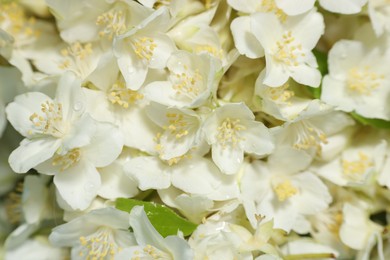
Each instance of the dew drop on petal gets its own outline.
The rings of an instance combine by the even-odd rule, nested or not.
[[[80,111],[83,107],[83,106],[82,102],[79,101],[77,102],[73,105],[73,110],[76,111]]]

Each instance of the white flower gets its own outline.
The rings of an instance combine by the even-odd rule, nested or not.
[[[384,228],[373,222],[369,218],[369,214],[363,205],[355,205],[348,203],[346,203],[343,208],[343,220],[342,224],[340,228],[340,238],[343,243],[352,248],[357,250],[361,250],[367,247],[371,247],[375,244],[375,240],[378,240],[378,250],[381,243],[382,243],[382,239],[380,235]]]
[[[170,24],[170,16],[168,10],[162,7],[156,11],[132,29],[125,33],[116,37],[114,40],[114,53],[117,59],[120,70],[126,82],[127,88],[134,90],[138,90],[144,82],[149,69],[161,69],[165,68],[167,61],[171,54],[176,48],[173,42],[165,32],[168,28]]]
[[[271,153],[274,148],[274,144],[268,129],[260,122],[256,121],[252,112],[241,102],[236,104],[227,104],[217,109],[208,117],[204,123],[203,130],[207,141],[212,147],[212,158],[221,171],[227,174],[236,174],[243,161],[244,153],[245,152],[261,156]]]
[[[130,213],[130,225],[133,230],[136,243],[137,245],[125,248],[115,256],[115,260],[136,259],[164,259],[168,260],[185,259],[193,259],[193,253],[187,242],[181,237],[172,235],[164,238],[157,232],[150,222],[142,206],[135,206]]]
[[[260,107],[261,111],[262,111],[280,120],[287,121],[291,121],[299,117],[300,114],[306,109],[314,102],[317,102],[307,95],[305,87],[298,84],[291,79],[281,86],[277,87],[270,87],[262,83],[265,76],[265,70],[263,70],[258,77],[255,84],[255,95],[254,102],[257,102]],[[259,101],[258,98],[262,98]]]
[[[321,99],[328,104],[335,106],[336,109],[348,112],[354,111],[360,115],[369,118],[378,118],[390,120],[390,108],[388,105],[388,96],[390,92],[390,79],[388,75],[389,59],[389,52],[383,54],[379,48],[374,48],[368,49],[361,43],[356,41],[342,40],[333,46],[329,54],[329,74],[324,77],[322,89]]]
[[[120,132],[109,123],[95,123],[96,130],[92,135],[90,144],[82,146],[78,146],[68,151],[64,154],[60,153],[56,153],[52,158],[36,166],[35,169],[42,174],[54,175],[54,183],[58,191],[58,195],[73,209],[85,210],[96,196],[101,185],[101,179],[100,174],[96,168],[110,165],[118,156],[122,150],[123,144],[123,138]]]
[[[151,103],[146,109],[146,113],[152,121],[162,128],[162,131],[157,134],[156,139],[157,144],[156,149],[162,160],[168,160],[182,156],[195,146],[199,144],[200,140],[200,128],[201,122],[200,118],[193,110],[187,109],[171,108],[160,105],[156,103]]]
[[[56,18],[57,24],[59,28],[61,37],[68,42],[89,42],[98,40],[100,38],[106,38],[111,41],[114,37],[123,33],[133,26],[137,25],[140,21],[146,18],[152,12],[146,8],[133,1],[119,1],[103,0],[97,2],[93,0],[69,0],[66,3],[60,0],[47,0],[46,3]]]
[[[221,68],[221,66],[217,60],[212,58],[207,55],[198,55],[183,51],[179,51],[172,54],[172,56],[168,59],[167,66],[171,74],[168,77],[168,81],[156,81],[149,84],[145,87],[145,94],[148,99],[167,106],[186,107],[194,108],[204,104],[216,90],[216,78],[217,74]]]
[[[109,122],[117,126],[122,133],[124,140],[124,145],[133,148],[152,154],[156,153],[155,148],[155,143],[154,138],[159,129],[146,115],[144,94],[142,90],[136,91],[127,88],[123,79],[117,75],[113,76],[104,81],[100,81],[100,85],[97,86],[98,90],[94,90],[83,88],[86,98],[86,111],[96,120],[102,122]]]
[[[381,171],[386,155],[387,142],[378,138],[377,133],[366,131],[359,131],[361,132],[352,137],[354,141],[342,151],[340,155],[333,159],[332,161],[315,165],[313,169],[322,177],[331,181],[340,186],[360,186],[367,185],[371,180],[374,174],[381,172]]]
[[[88,144],[91,140],[91,136],[95,129],[94,122],[88,115],[83,113],[84,109],[84,99],[81,92],[80,81],[71,73],[66,73],[61,78],[59,82],[55,100],[39,92],[32,92],[20,95],[15,98],[15,101],[9,104],[6,109],[7,117],[10,122],[19,133],[26,137],[21,143],[19,147],[10,154],[9,161],[12,169],[18,173],[24,173],[39,164],[51,158],[57,152],[64,154],[73,149]]]
[[[284,23],[280,22],[275,14],[263,13],[253,13],[250,18],[244,17],[240,18],[236,23],[232,23],[232,29],[236,44],[239,52],[253,58],[261,57],[263,50],[266,58],[266,74],[263,83],[272,87],[277,87],[282,85],[291,77],[299,83],[315,87],[319,86],[321,79],[321,75],[317,68],[316,58],[311,51],[317,43],[320,37],[324,32],[324,23],[322,15],[317,12],[313,11],[306,14],[293,17],[288,17]],[[239,31],[244,28],[245,34]],[[264,50],[259,47],[260,45]]]
[[[342,112],[334,111],[331,106],[325,104],[319,100],[312,100],[298,116],[292,120],[287,122],[280,128],[274,128],[273,132],[277,141],[277,147],[275,153],[278,153],[279,147],[289,146],[299,150],[305,151],[308,154],[313,157],[322,158],[322,149],[327,149],[328,138],[340,132],[350,126],[354,124],[354,122],[349,116]],[[333,150],[333,153],[337,153],[339,150],[332,146]],[[327,157],[331,157],[331,154],[327,153]]]
[[[273,219],[274,223],[274,228],[279,228],[288,232],[292,229],[299,233],[306,233],[310,230],[310,225],[304,216],[313,215],[327,208],[332,199],[326,186],[320,179],[310,172],[306,171],[302,171],[307,163],[298,161],[300,157],[291,153],[286,155],[285,162],[282,160],[273,161],[268,165],[260,161],[256,161],[245,166],[241,184],[242,199],[246,214],[254,228],[257,222],[256,215],[262,215],[267,220]]]
[[[128,230],[129,226],[128,222],[129,214],[114,208],[103,208],[101,209],[93,210],[80,217],[76,218],[69,222],[58,226],[53,229],[49,237],[50,242],[55,246],[60,247],[71,247],[71,258],[77,260],[87,259],[87,257],[107,260],[112,259],[125,247],[135,244],[134,236]]]

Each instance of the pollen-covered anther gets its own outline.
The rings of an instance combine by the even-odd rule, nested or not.
[[[17,39],[15,42],[17,45],[21,45],[28,44],[31,38],[36,38],[40,36],[41,32],[35,28],[36,21],[34,17],[27,17],[23,7],[15,2],[10,2],[9,4],[5,3],[0,5],[0,28],[4,30],[10,34]]]
[[[295,95],[295,92],[291,90],[289,90],[289,84],[287,83],[282,86],[278,87],[272,87],[267,88],[266,92],[269,96],[271,99],[271,100],[279,102],[286,103],[291,106],[291,102],[288,101]]]
[[[108,100],[113,104],[115,104],[120,106],[124,108],[128,108],[130,104],[134,104],[138,101],[143,99],[144,98],[143,94],[139,93],[136,91],[131,90],[126,87],[124,82],[120,81],[117,81],[109,90]]]
[[[119,10],[111,10],[108,12],[104,13],[97,18],[96,23],[98,25],[104,28],[99,32],[99,36],[102,37],[106,37],[110,40],[112,40],[114,36],[120,35],[126,31],[126,19],[124,14],[123,11]]]
[[[73,67],[77,68],[81,70],[85,67],[87,67],[85,63],[86,58],[90,56],[93,52],[92,45],[91,43],[82,44],[78,42],[71,44],[69,47],[65,48],[60,51],[61,55],[64,57],[63,61],[59,64],[59,68],[62,69],[68,69],[72,67]]]
[[[79,239],[82,248],[79,253],[79,256],[83,257],[87,260],[97,260],[110,259],[114,259],[115,256],[121,249],[115,242],[112,232],[106,228],[100,228],[92,235],[86,237],[82,235]]]
[[[358,155],[359,159],[351,161],[343,159],[341,161],[343,172],[346,175],[351,178],[358,178],[362,176],[367,170],[368,169],[373,166],[373,163],[365,153],[359,151]]]
[[[326,135],[320,130],[315,127],[308,122],[303,121],[296,124],[295,125],[295,129],[297,132],[297,139],[293,146],[297,149],[301,149],[306,150],[311,148],[315,148],[316,150],[317,155],[321,155],[321,151],[322,149],[321,144],[327,144],[328,142]]]
[[[385,78],[383,74],[376,73],[371,71],[369,67],[364,67],[363,69],[357,68],[353,68],[348,71],[347,86],[349,91],[362,95],[367,95],[367,96],[371,95],[372,91],[376,89],[381,85],[381,81]]]
[[[80,161],[81,155],[80,149],[78,148],[74,148],[64,155],[55,155],[54,160],[53,158],[52,165],[55,166],[59,166],[61,171],[63,171],[67,169],[75,164]]]
[[[286,181],[280,183],[273,187],[275,193],[278,199],[278,200],[282,202],[295,195],[298,193],[298,189],[292,185],[291,181],[290,180],[286,180]]]
[[[157,45],[153,39],[149,37],[139,37],[139,38],[133,41],[134,52],[139,59],[149,62],[152,58],[154,54],[154,51],[157,46]]]
[[[175,136],[176,139],[179,139],[189,134],[189,132],[187,128],[188,124],[182,114],[171,113],[167,113],[166,116],[168,120],[169,125],[163,127],[164,130],[168,130],[171,135]]]
[[[49,134],[58,137],[62,136],[61,126],[63,117],[62,116],[62,104],[48,101],[41,104],[41,110],[42,114],[38,115],[36,112],[30,115],[29,119],[32,123],[35,131],[45,134]],[[30,130],[29,132],[31,133],[34,131]]]
[[[218,132],[216,137],[219,143],[222,147],[224,149],[228,146],[235,148],[240,142],[245,140],[245,138],[240,136],[240,131],[244,130],[247,128],[245,126],[240,123],[240,119],[236,119],[226,118],[226,120],[225,118],[217,129]]]
[[[199,95],[200,93],[200,89],[197,82],[201,82],[203,79],[202,75],[200,74],[198,69],[197,69],[193,71],[189,71],[188,67],[184,65],[184,70],[182,73],[178,73],[174,74],[174,80],[176,84],[173,85],[173,89],[177,91],[175,93],[189,96],[193,98]]]
[[[260,7],[260,11],[269,13],[273,13],[278,17],[281,22],[285,22],[287,18],[288,17],[286,13],[284,13],[282,9],[278,8],[275,2],[275,0],[262,0],[261,3]]]
[[[284,63],[285,65],[290,66],[298,66],[299,64],[299,58],[305,56],[305,55],[302,50],[302,45],[297,43],[294,43],[295,39],[292,35],[292,31],[287,31],[282,35],[282,39],[281,40],[276,42],[276,46],[274,46],[273,51],[273,58],[278,62]]]

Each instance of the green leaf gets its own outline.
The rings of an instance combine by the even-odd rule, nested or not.
[[[364,125],[372,126],[372,127],[384,129],[390,129],[390,121],[388,121],[381,119],[376,119],[366,118],[354,112],[353,112],[349,114],[357,121]]]
[[[116,208],[123,211],[130,212],[134,206],[144,206],[144,209],[151,223],[160,234],[164,237],[171,235],[176,235],[178,230],[182,231],[185,237],[189,235],[196,229],[197,225],[181,217],[169,208],[163,205],[155,203],[136,200],[132,199],[118,198],[116,201]]]
[[[318,70],[319,70],[322,76],[328,74],[328,70],[327,55],[326,53],[314,49],[313,52],[316,58],[318,66]],[[321,86],[320,86],[317,88],[308,87],[309,90],[312,94],[314,98],[319,99],[321,95]]]

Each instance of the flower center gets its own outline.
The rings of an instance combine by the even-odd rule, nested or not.
[[[32,135],[34,130],[40,133],[51,135],[58,138],[63,136],[63,123],[62,108],[62,104],[48,101],[41,104],[41,111],[44,115],[38,115],[37,113],[33,113],[29,118],[33,125],[33,129],[29,130],[29,134]]]
[[[143,99],[144,96],[136,91],[131,90],[126,87],[124,82],[120,81],[117,81],[109,90],[108,100],[113,104],[116,104],[124,108],[128,108],[130,104],[134,104],[135,103],[139,100]]]
[[[188,124],[185,120],[183,115],[181,114],[171,113],[167,113],[166,116],[168,120],[169,125],[168,126],[164,126],[163,129],[167,131],[177,139],[179,139],[189,134],[188,128]]]
[[[125,25],[126,20],[125,16],[122,10],[110,10],[97,17],[96,24],[102,27],[102,31],[99,31],[99,36],[102,37],[106,37],[110,40],[112,40],[114,36],[120,35],[121,34],[125,32],[126,28],[126,23]]]
[[[73,71],[76,75],[87,75],[90,66],[89,63],[89,58],[93,52],[91,43],[82,44],[78,42],[72,44],[68,47],[61,50],[61,54],[63,57],[63,61],[60,63],[59,68],[65,70],[69,70]]]
[[[55,155],[54,160],[53,158],[52,165],[55,166],[59,166],[61,171],[63,171],[67,169],[75,164],[79,161],[81,157],[81,153],[79,148],[74,148],[64,155]]]
[[[290,180],[283,181],[285,182],[280,183],[273,187],[275,193],[277,197],[280,202],[283,202],[289,198],[297,194],[298,193],[298,189],[292,185],[292,184]]]
[[[266,93],[272,101],[283,103],[291,104],[292,103],[288,101],[295,95],[294,91],[290,90],[289,89],[289,84],[287,83],[279,87],[272,87],[267,88]]]
[[[115,254],[122,250],[116,243],[113,236],[112,232],[107,228],[99,228],[94,234],[87,237],[82,236],[79,238],[80,242],[83,247],[79,252],[79,256],[84,257],[88,260],[101,259],[114,259]]]
[[[10,34],[15,38],[16,38],[15,43],[20,46],[21,45],[25,45],[29,43],[34,39],[38,37],[42,33],[34,28],[36,21],[34,17],[27,18],[23,8],[19,5],[14,2],[7,4],[0,4],[0,28]]]
[[[362,152],[359,152],[358,155],[359,159],[351,161],[342,159],[341,161],[343,172],[344,174],[352,179],[357,179],[361,177],[367,170],[368,169],[373,166],[372,162],[366,154]]]
[[[322,154],[321,153],[321,144],[326,144],[328,143],[326,135],[320,130],[318,129],[310,123],[306,121],[303,120],[294,124],[294,127],[297,135],[296,140],[294,144],[294,148],[306,150],[311,148],[315,148],[318,155]]]
[[[347,86],[349,91],[362,95],[371,95],[371,92],[376,89],[381,85],[381,81],[385,78],[383,74],[378,74],[369,70],[369,67],[364,67],[363,69],[353,68],[348,71]]]
[[[147,245],[141,250],[143,251],[137,250],[134,251],[134,255],[130,260],[150,259],[160,259],[169,260],[173,259],[173,257],[167,253],[162,251],[151,245]]]
[[[279,8],[277,6],[275,2],[275,0],[261,0],[260,9],[261,12],[273,13],[278,17],[281,22],[285,22],[287,15]]]
[[[139,59],[144,61],[149,63],[152,59],[154,52],[154,51],[157,46],[157,45],[152,38],[148,37],[140,37],[135,40],[133,40],[133,45],[134,51],[136,55]]]
[[[173,84],[173,88],[176,92],[179,95],[183,95],[189,97],[190,99],[194,99],[195,98],[200,94],[201,90],[199,86],[200,82],[202,82],[203,78],[198,69],[194,71],[189,71],[188,66],[184,65],[184,71],[180,73],[174,73],[171,78]]]
[[[7,218],[11,224],[17,224],[21,222],[23,217],[22,210],[22,198],[23,188],[24,186],[23,181],[19,181],[16,185],[13,191],[10,192],[7,196],[5,200],[5,209],[7,217]]]
[[[244,125],[240,124],[240,119],[236,119],[226,118],[226,120],[225,118],[217,129],[218,133],[217,134],[217,140],[224,150],[228,145],[234,148],[238,145],[237,144],[246,139],[242,137],[241,138],[239,133],[247,128]]]
[[[276,44],[273,49],[273,57],[276,61],[284,64],[288,66],[298,66],[299,64],[299,58],[305,56],[305,55],[302,50],[302,45],[300,44],[294,43],[295,39],[292,35],[292,31],[287,31],[282,35],[282,39],[281,40],[276,42]]]

